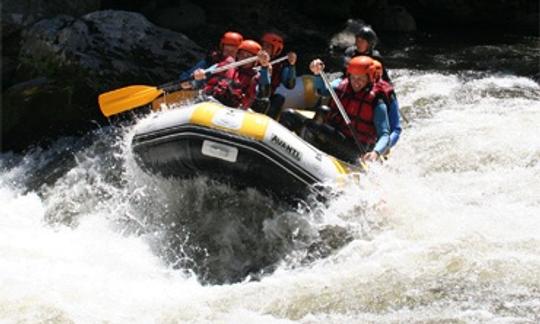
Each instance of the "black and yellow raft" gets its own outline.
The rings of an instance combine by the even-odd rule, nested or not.
[[[264,192],[287,198],[301,197],[313,191],[316,184],[340,181],[349,173],[357,171],[347,164],[317,149],[277,122],[263,114],[230,108],[215,102],[203,102],[179,108],[163,111],[153,115],[137,124],[132,142],[132,148],[137,162],[144,170],[167,177],[190,178],[200,175],[242,187],[254,187]]]

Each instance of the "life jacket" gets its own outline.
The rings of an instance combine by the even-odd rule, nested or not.
[[[236,74],[235,78],[239,88],[243,95],[241,102],[241,108],[246,109],[250,107],[256,97],[256,93],[258,81],[260,76],[259,73],[252,68],[247,68],[241,67],[235,70]]]
[[[345,78],[337,87],[336,92],[347,114],[351,121],[351,125],[356,131],[359,141],[363,143],[370,144],[376,143],[377,138],[377,134],[375,126],[373,122],[374,114],[374,106],[379,98],[381,98],[385,95],[377,89],[370,85],[357,92],[353,91],[348,78]],[[344,134],[347,138],[354,138],[351,132],[338,109],[336,104],[333,100],[330,104],[332,110],[326,118],[326,122],[335,127]]]
[[[203,90],[204,93],[213,97],[225,105],[231,107],[247,109],[252,103],[256,95],[256,87],[258,79],[258,73],[251,68],[234,68],[215,75],[208,80]],[[230,63],[228,59],[218,64],[219,67]]]
[[[382,94],[381,98],[385,101],[386,105],[389,106],[392,99],[392,96],[395,94],[393,86],[388,82],[382,79],[377,80],[373,85],[373,90],[374,92]]]

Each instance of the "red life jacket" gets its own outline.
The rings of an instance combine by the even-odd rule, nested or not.
[[[258,78],[258,73],[251,68],[235,68],[216,74],[208,80],[203,90],[205,94],[212,96],[225,105],[231,107],[247,109],[252,103],[256,96],[256,89]],[[227,59],[218,65],[218,67],[230,63]]]
[[[241,91],[243,95],[241,102],[241,108],[245,109],[250,108],[252,104],[256,97],[257,86],[260,74],[252,68],[239,67],[236,71],[236,76],[235,78]]]
[[[373,84],[373,90],[374,92],[382,94],[382,98],[388,106],[389,106],[391,99],[394,94],[394,89],[392,85],[388,82],[382,79],[379,79],[378,81]]]
[[[355,128],[360,141],[367,144],[375,144],[377,139],[377,134],[375,126],[373,122],[374,114],[374,106],[377,100],[384,95],[372,86],[368,86],[358,92],[354,92],[349,83],[349,79],[345,78],[339,85],[336,92],[351,121],[351,125]],[[332,110],[328,115],[326,121],[331,125],[335,127],[349,138],[353,138],[352,133],[342,117],[334,101],[332,99],[330,106]]]

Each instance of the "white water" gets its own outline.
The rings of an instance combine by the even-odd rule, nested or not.
[[[348,229],[355,239],[328,257],[308,264],[300,263],[292,252],[275,271],[259,280],[229,285],[201,285],[195,276],[172,268],[155,253],[149,235],[137,235],[118,224],[118,219],[133,212],[130,202],[147,194],[142,187],[115,187],[104,181],[108,166],[99,167],[107,155],[86,153],[78,156],[76,166],[55,183],[37,193],[29,192],[13,181],[28,175],[39,161],[34,157],[13,167],[0,166],[0,322],[11,323],[185,323],[282,323],[453,322],[536,323],[540,320],[540,139],[536,133],[540,124],[540,86],[526,78],[465,73],[459,75],[397,70],[395,80],[401,104],[411,123],[405,130],[401,141],[384,167],[374,166],[360,188],[351,187],[326,208],[303,216],[313,227],[335,223]],[[123,176],[138,178],[129,159],[121,164],[127,170]],[[130,139],[128,134],[116,144],[122,146]]]

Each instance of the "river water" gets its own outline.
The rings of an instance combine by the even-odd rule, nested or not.
[[[519,60],[515,53],[525,53],[523,61],[538,62],[538,41],[528,39],[510,47],[464,45],[459,53],[433,53],[431,48],[410,47],[387,55],[392,62],[428,56],[436,61],[419,67],[395,68],[390,71],[407,121],[402,138],[385,166],[373,165],[359,187],[351,185],[325,205],[312,200],[290,207],[271,200],[252,190],[237,191],[206,179],[183,182],[148,177],[136,166],[128,148],[134,127],[103,128],[80,138],[63,138],[47,150],[35,150],[25,155],[2,154],[0,160],[0,322],[5,323],[333,323],[538,323],[540,319],[540,139],[536,133],[540,124],[540,86],[519,70],[487,68],[494,59]],[[475,64],[462,64],[476,54]]]

